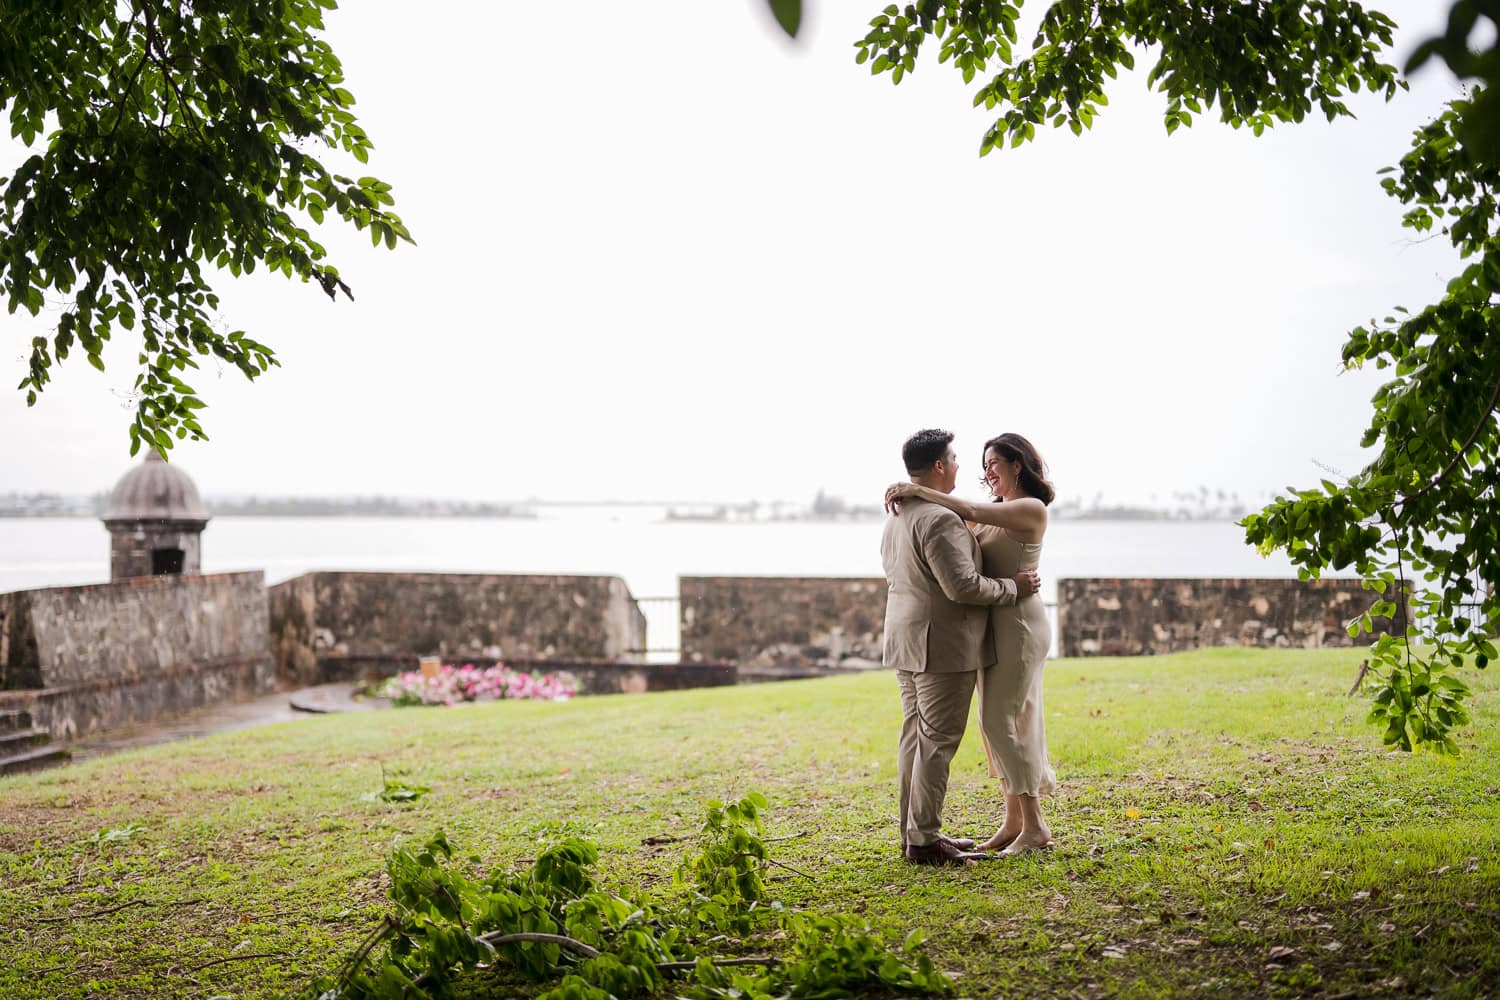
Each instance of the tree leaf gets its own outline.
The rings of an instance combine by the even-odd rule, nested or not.
[[[802,13],[802,5],[801,0],[766,0],[777,23],[788,36],[795,38],[799,30]]]

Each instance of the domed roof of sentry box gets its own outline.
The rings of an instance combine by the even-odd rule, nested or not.
[[[164,520],[207,523],[209,515],[191,478],[174,463],[169,464],[154,450],[148,450],[144,461],[130,469],[113,488],[103,519],[106,523],[118,521],[153,521]]]

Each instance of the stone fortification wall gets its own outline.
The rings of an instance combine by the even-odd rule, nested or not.
[[[1157,654],[1221,645],[1318,647],[1354,645],[1344,629],[1347,622],[1367,608],[1374,598],[1357,580],[1223,579],[1065,579],[1058,582],[1059,655],[1065,656]],[[747,670],[870,666],[880,664],[886,585],[884,578],[683,577],[680,581],[682,652],[683,661],[725,661]],[[1388,630],[1392,623],[1378,619],[1377,626]]]
[[[1058,582],[1059,651],[1062,656],[1163,654],[1209,646],[1316,647],[1367,644],[1371,637],[1350,638],[1344,628],[1349,620],[1364,612],[1378,595],[1364,590],[1358,580],[1332,579],[1302,581],[1287,579],[1063,579]],[[1389,619],[1375,620],[1382,632],[1393,628]]]
[[[262,572],[200,576],[145,577],[104,585],[24,591],[0,595],[0,707],[24,707],[56,738],[66,739],[99,729],[173,714],[202,705],[269,692],[274,680],[269,644],[269,616]]]
[[[307,574],[273,585],[268,591],[269,623],[269,642],[278,678],[290,684],[312,684],[360,676],[361,672],[357,670],[342,673],[332,672],[326,677],[320,669],[318,655],[332,653],[327,642],[320,643],[316,632],[317,578],[326,574]],[[325,640],[332,633],[324,633]]]
[[[622,579],[608,576],[561,576],[326,572],[303,575],[270,588],[270,627],[278,674],[287,681],[306,684],[393,672],[414,663],[418,655],[438,655],[451,662],[467,658],[501,658],[507,660],[632,660],[645,648],[645,620]]]
[[[683,661],[727,661],[746,667],[866,667],[880,664],[887,583],[883,578],[681,577],[679,582],[682,655]]]

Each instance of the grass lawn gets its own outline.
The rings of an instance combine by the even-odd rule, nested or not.
[[[126,753],[39,775],[0,779],[0,997],[268,997],[299,990],[315,973],[334,970],[385,911],[384,862],[391,846],[444,830],[461,854],[481,854],[489,867],[534,858],[539,837],[565,823],[599,842],[606,886],[665,887],[684,844],[644,845],[644,839],[692,832],[707,799],[759,790],[771,800],[767,836],[807,834],[775,844],[776,856],[813,878],[772,869],[772,891],[795,906],[859,912],[894,935],[924,927],[930,956],[957,977],[958,996],[1372,995],[1500,996],[1500,671],[1469,672],[1474,720],[1458,760],[1386,752],[1364,720],[1368,701],[1346,697],[1360,653],[1221,649],[1161,658],[1054,660],[1046,670],[1049,743],[1064,792],[1047,804],[1057,851],[957,870],[914,868],[898,860],[894,805],[898,694],[889,673],[675,693],[322,717]],[[986,836],[997,822],[998,790],[985,772],[972,722],[950,786],[946,829]],[[376,801],[382,767],[433,791],[406,806]]]

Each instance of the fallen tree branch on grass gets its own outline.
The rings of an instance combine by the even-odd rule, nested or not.
[[[810,879],[815,877],[771,858],[760,832],[765,799],[755,793],[735,803],[710,802],[696,849],[685,854],[669,891],[615,895],[596,884],[592,869],[599,849],[587,841],[567,837],[539,852],[529,871],[474,877],[450,863],[455,851],[441,833],[419,848],[398,849],[387,864],[396,911],[365,938],[334,979],[313,984],[317,1000],[393,1000],[416,996],[445,1000],[473,990],[459,985],[465,976],[502,963],[532,982],[554,984],[536,1000],[605,1000],[609,997],[658,995],[667,989],[683,1000],[721,1000],[725,997],[838,996],[866,993],[947,994],[952,985],[918,950],[922,936],[916,932],[895,949],[853,915],[800,913],[771,898],[762,874],[774,864]],[[785,955],[716,954],[747,940],[779,941]]]

